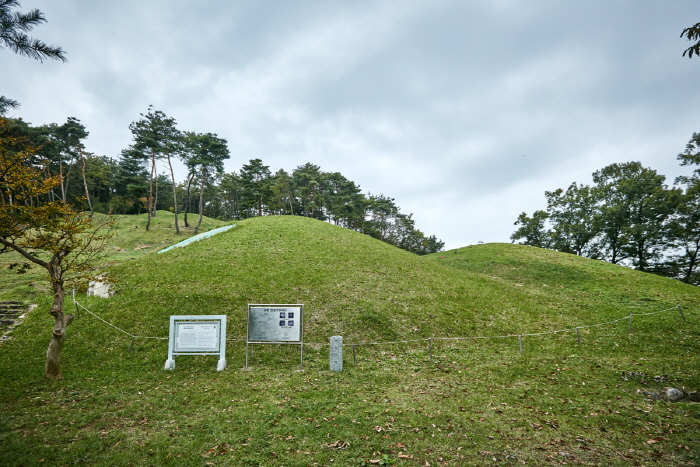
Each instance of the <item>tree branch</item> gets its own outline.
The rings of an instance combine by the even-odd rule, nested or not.
[[[26,258],[34,263],[39,265],[49,270],[49,263],[38,258],[34,256],[27,251],[23,248],[17,245],[12,242],[8,241],[4,238],[0,237],[0,243],[7,247],[16,251]]]

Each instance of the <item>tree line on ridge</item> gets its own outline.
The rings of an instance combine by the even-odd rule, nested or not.
[[[700,285],[699,255],[700,249],[700,133],[694,133],[685,150],[676,157],[682,166],[697,166],[691,174],[677,177],[672,188],[665,184],[666,177],[638,162],[614,163],[592,173],[593,185],[572,183],[568,188],[545,192],[548,208],[536,211],[531,215],[522,212],[515,223],[518,227],[511,237],[513,242],[561,251],[632,267],[639,270],[678,279],[687,283]]]
[[[182,226],[198,230],[203,216],[229,221],[268,215],[294,215],[310,217],[360,232],[416,254],[427,254],[444,250],[444,242],[417,229],[412,214],[403,214],[393,198],[380,194],[364,194],[358,185],[338,172],[326,172],[313,163],[302,164],[290,172],[281,169],[273,173],[261,159],[252,159],[238,171],[224,172],[224,162],[230,158],[227,141],[215,134],[178,130],[176,120],[151,107],[129,126],[133,137],[132,142],[116,159],[88,152],[83,144],[89,133],[79,120],[71,117],[65,123],[34,126],[20,119],[7,119],[4,136],[19,136],[26,138],[36,149],[35,162],[49,176],[58,176],[61,183],[46,196],[51,200],[63,201],[89,213],[134,214],[148,213],[146,229],[159,209],[175,213],[175,229],[178,234]],[[176,160],[185,166],[187,174],[184,180],[177,181],[173,165]]]

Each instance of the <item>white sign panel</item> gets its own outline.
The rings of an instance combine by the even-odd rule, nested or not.
[[[220,371],[224,369],[226,365],[225,353],[226,349],[226,315],[175,315],[170,317],[170,329],[168,355],[168,359],[165,364],[165,369],[170,370],[175,369],[175,356],[180,355],[220,355],[216,370]]]
[[[219,352],[219,321],[203,322],[182,322],[176,322],[176,340],[175,351],[180,352],[199,352],[204,351]]]

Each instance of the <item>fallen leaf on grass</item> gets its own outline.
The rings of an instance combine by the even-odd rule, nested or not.
[[[219,455],[225,454],[232,451],[230,443],[223,443],[208,450],[204,453],[200,455],[205,458],[214,456]]]
[[[336,442],[332,443],[326,443],[326,447],[330,449],[342,450],[347,449],[350,445],[347,441],[337,440]]]

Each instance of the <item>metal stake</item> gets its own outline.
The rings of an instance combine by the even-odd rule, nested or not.
[[[633,327],[633,314],[634,313],[630,312],[629,321],[629,332],[632,333]]]
[[[681,316],[684,323],[686,322],[686,320],[680,304],[677,304],[677,306],[679,310]]]
[[[76,312],[76,316],[80,316],[78,303],[76,300],[76,295],[75,288],[73,288],[72,291],[72,295],[75,307]]]
[[[300,371],[303,370],[303,341],[300,345]]]

